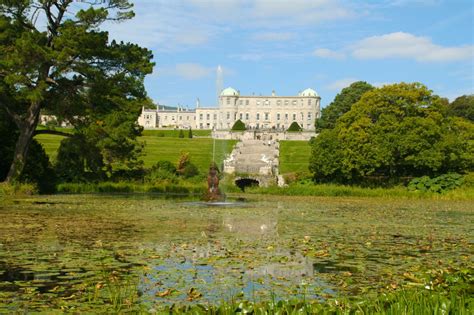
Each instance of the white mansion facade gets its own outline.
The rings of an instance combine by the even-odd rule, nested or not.
[[[230,87],[221,91],[219,98],[219,106],[206,108],[201,107],[198,100],[195,110],[179,108],[171,110],[165,109],[143,109],[137,122],[146,129],[165,128],[230,130],[236,121],[240,119],[250,129],[263,129],[286,130],[295,121],[306,131],[315,131],[314,120],[320,117],[320,96],[312,89],[308,88],[294,96],[277,96],[274,91],[271,96],[244,96],[238,91]]]

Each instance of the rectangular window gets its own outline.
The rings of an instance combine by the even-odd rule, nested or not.
[[[308,99],[308,105],[312,105],[312,100],[310,99]]]
[[[214,114],[213,116],[214,120],[217,120],[217,114]]]
[[[258,112],[256,115],[256,120],[259,120],[259,116],[260,117]]]
[[[249,105],[249,100],[246,100],[246,105]]]
[[[246,120],[249,120],[249,113],[246,113]]]
[[[239,100],[239,105],[243,105],[243,100]]]
[[[269,105],[269,101],[267,100],[265,100],[264,104],[267,105]]]
[[[230,118],[230,112],[227,112],[227,120],[231,119]]]
[[[312,113],[310,112],[309,111],[307,116],[309,121],[310,119],[311,121],[312,115]]]
[[[259,107],[260,103],[259,99],[256,103],[257,107],[258,105]]]
[[[280,113],[277,113],[277,120],[280,120]]]
[[[243,113],[240,113],[240,120],[244,119],[243,118]]]
[[[230,99],[231,98],[227,97],[226,102],[229,106],[230,103]]]
[[[269,120],[269,113],[265,113],[265,120]]]
[[[285,113],[285,120],[288,120],[288,113]]]
[[[209,112],[206,116],[206,119],[209,120],[210,120],[210,116]]]
[[[293,120],[296,121],[296,114],[293,114]]]
[[[203,119],[203,115],[202,112],[199,116],[199,119],[202,120]]]
[[[182,116],[179,116],[179,120],[182,120]]]
[[[277,105],[281,105],[281,100],[278,100],[277,103]]]
[[[295,100],[293,100],[292,104],[295,105],[297,105],[297,101]]]
[[[285,105],[289,105],[289,101],[287,100],[285,100]]]

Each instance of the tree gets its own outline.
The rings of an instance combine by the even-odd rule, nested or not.
[[[407,84],[402,83],[386,86],[367,92],[348,112],[338,119],[334,128],[324,130],[312,143],[312,153],[310,163],[310,169],[317,181],[336,181],[346,183],[359,183],[369,176],[378,176],[395,179],[406,176],[438,175],[450,172],[465,172],[474,169],[474,124],[462,119],[449,117],[446,111],[446,101],[435,95],[420,83]]]
[[[474,95],[470,94],[472,95],[464,95],[457,98],[448,106],[449,110],[448,111],[450,115],[466,118],[472,122],[474,122]]]
[[[247,129],[245,123],[243,123],[240,119],[238,120],[234,123],[234,124],[231,129],[233,131],[245,131]]]
[[[297,132],[302,131],[302,129],[298,123],[296,122],[292,122],[288,129],[287,130],[287,131],[292,132]]]
[[[176,173],[180,176],[184,177],[185,178],[189,178],[195,176],[199,174],[199,172],[196,166],[192,163],[191,162],[190,158],[189,153],[185,152],[182,152],[178,161],[176,169]]]
[[[188,134],[188,138],[193,138],[193,133],[191,128],[189,128]]]
[[[366,82],[362,81],[358,81],[351,84],[350,86],[343,89],[328,106],[323,109],[322,108],[321,117],[316,120],[316,132],[320,132],[325,129],[330,129],[334,128],[337,119],[350,110],[353,104],[355,104],[361,98],[364,93],[373,89],[374,87]]]
[[[73,124],[78,132],[86,136],[94,135],[93,139],[101,150],[105,163],[111,168],[116,161],[124,163],[137,149],[136,136],[140,130],[132,116],[138,115],[141,102],[147,99],[143,84],[144,76],[152,71],[151,52],[136,45],[109,41],[107,32],[99,30],[99,25],[108,20],[121,21],[133,17],[132,6],[127,0],[94,0],[81,3],[71,0],[24,0],[18,1],[0,0],[0,104],[13,120],[19,131],[10,168],[6,180],[11,181],[19,179],[27,159],[28,149],[35,133],[41,110],[45,110],[57,116],[59,120],[67,120]]]
[[[183,129],[180,129],[179,132],[178,137],[180,138],[184,138],[184,133]]]

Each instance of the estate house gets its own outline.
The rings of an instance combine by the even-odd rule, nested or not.
[[[240,119],[249,129],[283,130],[288,128],[293,122],[297,122],[305,131],[315,131],[314,120],[320,117],[320,98],[314,90],[309,88],[302,91],[295,96],[277,96],[275,92],[267,96],[250,96],[240,95],[240,92],[228,86],[220,93],[218,107],[201,107],[198,100],[195,110],[178,107],[174,109],[156,107],[156,109],[143,109],[137,122],[146,129],[165,128],[230,130],[235,122]]]

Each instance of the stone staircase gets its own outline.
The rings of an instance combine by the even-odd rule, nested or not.
[[[279,153],[279,143],[275,141],[267,140],[244,139],[236,144],[231,154],[224,162],[224,172],[229,174],[238,173],[242,174],[274,176],[278,175]]]

